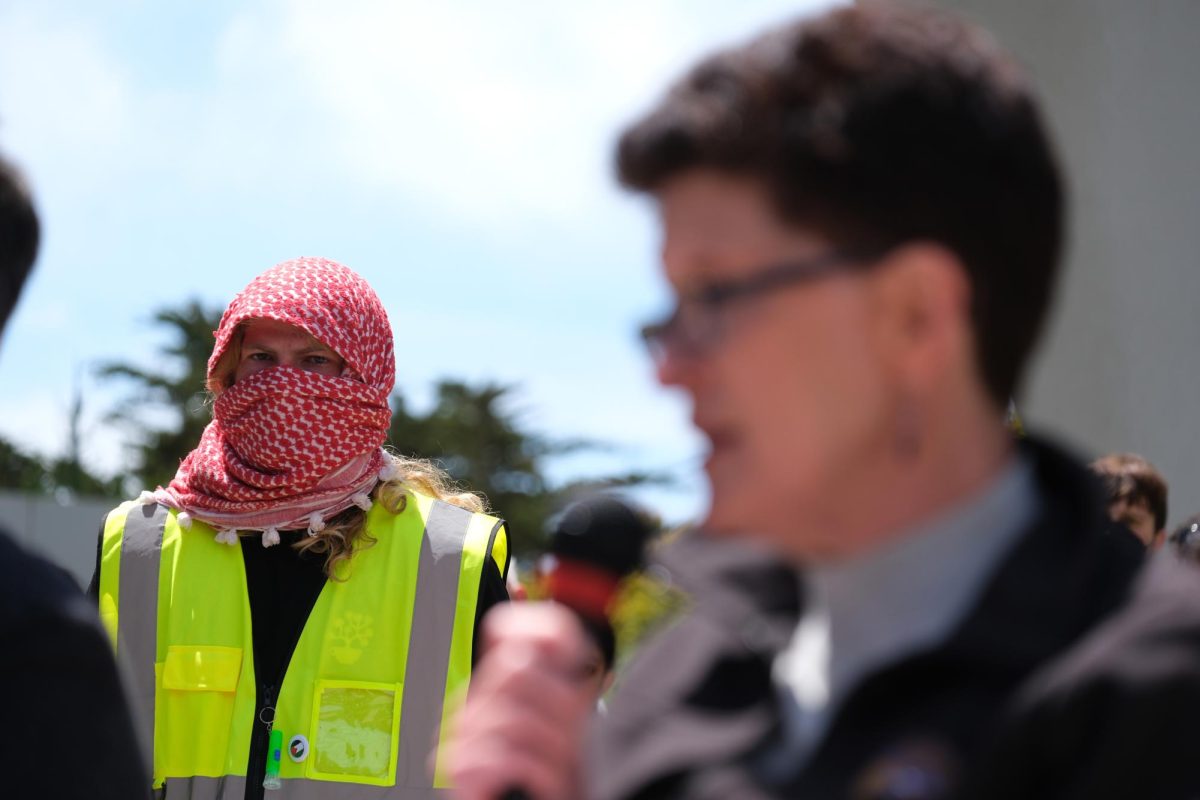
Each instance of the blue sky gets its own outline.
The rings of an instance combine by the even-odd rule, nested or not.
[[[383,0],[166,3],[114,0],[105,3],[20,0],[0,6],[0,150],[23,167],[35,190],[46,233],[40,261],[0,353],[0,434],[41,453],[61,452],[73,383],[85,386],[84,455],[102,473],[122,466],[124,433],[103,419],[119,390],[90,377],[96,362],[117,358],[153,365],[161,338],[148,321],[152,310],[194,297],[222,306],[260,270],[297,255],[323,255],[346,263],[370,280],[390,312],[398,343],[398,386],[421,408],[438,377],[517,384],[516,406],[530,427],[553,435],[590,437],[618,445],[612,452],[556,463],[556,478],[605,470],[672,469],[682,478],[678,490],[648,492],[642,499],[677,520],[704,507],[699,441],[689,429],[685,402],[658,389],[632,331],[667,302],[656,268],[656,235],[651,207],[618,191],[610,176],[613,136],[697,56],[829,0],[679,0],[599,2],[402,2]]]

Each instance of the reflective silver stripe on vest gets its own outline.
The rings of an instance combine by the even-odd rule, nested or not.
[[[165,780],[165,794],[155,795],[159,797],[164,797],[168,800],[243,800],[245,796],[246,777],[229,775],[217,777],[170,778]]]
[[[353,783],[320,781],[300,779],[283,780],[282,792],[267,792],[267,800],[273,800],[277,797],[289,800],[330,800],[335,797],[339,800],[379,800],[383,798],[390,800],[449,800],[455,796],[453,790],[403,786],[399,785],[387,787]],[[172,794],[167,800],[175,800]]]
[[[398,800],[451,800],[454,790],[410,787],[383,787],[359,784],[298,779],[283,779],[281,791],[265,793],[266,798],[292,800],[378,800],[382,798],[394,798]],[[218,777],[170,778],[165,781],[165,795],[161,790],[155,794],[156,799],[164,797],[168,800],[241,800],[245,797],[246,779],[241,776],[223,776]]]
[[[157,639],[157,615],[160,560],[164,528],[168,512],[164,505],[137,505],[128,511],[122,535],[120,560],[117,643],[118,656],[128,668],[130,677],[131,713],[142,746],[146,764],[153,764],[155,700],[155,671]]]
[[[435,747],[441,722],[458,597],[458,589],[464,545],[472,517],[470,511],[437,501],[431,509],[422,540],[401,711],[401,724],[397,765],[397,786],[433,789],[429,755]]]

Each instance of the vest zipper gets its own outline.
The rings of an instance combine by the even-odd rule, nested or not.
[[[245,800],[263,800],[265,793],[263,785],[269,746],[270,735],[274,720],[277,689],[280,682],[264,687],[263,696],[257,705],[254,724],[252,730],[246,780]]]
[[[291,658],[307,624],[307,619],[295,634],[290,643],[284,665],[274,682],[266,686],[256,708],[255,723],[252,728],[245,794],[245,800],[264,800],[266,790],[263,785],[271,731],[274,721],[276,704]]]

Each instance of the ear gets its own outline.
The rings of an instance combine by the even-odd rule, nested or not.
[[[900,246],[891,251],[874,270],[876,301],[875,315],[879,325],[880,344],[887,359],[904,384],[915,390],[935,382],[938,376],[958,363],[969,364],[971,358],[970,287],[965,268],[954,254],[942,245],[928,242],[915,242]]]
[[[1167,540],[1167,532],[1165,528],[1157,530],[1152,538],[1150,545],[1148,549],[1153,550],[1159,549]]]

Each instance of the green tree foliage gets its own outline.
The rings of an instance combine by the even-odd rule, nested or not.
[[[100,496],[113,498],[121,493],[122,476],[105,479],[92,473],[82,466],[76,454],[49,460],[28,453],[0,437],[0,488],[40,494],[46,494],[64,490],[81,495]]]
[[[639,472],[604,476],[559,486],[551,486],[544,471],[551,459],[585,450],[603,449],[605,445],[584,440],[551,439],[527,427],[512,409],[513,388],[489,383],[473,387],[457,381],[444,381],[437,384],[435,404],[424,414],[413,413],[399,391],[392,397],[393,415],[389,438],[392,445],[400,454],[433,460],[462,485],[485,496],[496,513],[507,520],[514,551],[524,556],[543,550],[547,518],[574,495],[596,488],[667,482],[666,476]]]
[[[119,475],[106,479],[91,473],[82,465],[80,427],[83,405],[83,393],[77,386],[68,419],[68,446],[65,456],[50,459],[28,453],[0,437],[0,487],[39,494],[65,491],[76,494],[114,498],[120,494],[124,476]]]
[[[67,457],[53,460],[47,465],[47,480],[52,491],[64,489],[77,494],[104,497],[115,499],[122,495],[125,476],[119,474],[109,478],[100,477],[85,469],[77,458]]]
[[[47,490],[46,481],[46,468],[40,459],[26,453],[5,439],[0,438],[0,488],[39,493]]]
[[[132,474],[140,486],[150,488],[168,483],[174,475],[181,460],[194,448],[211,417],[205,385],[208,358],[214,345],[213,332],[219,324],[222,311],[192,300],[179,307],[161,309],[153,317],[154,323],[168,332],[169,340],[159,351],[163,361],[159,368],[147,369],[125,362],[110,362],[101,366],[99,373],[104,378],[122,380],[131,385],[133,390],[110,415],[111,419],[124,423],[133,433],[134,464]],[[147,425],[148,417],[165,420],[161,425]]]

